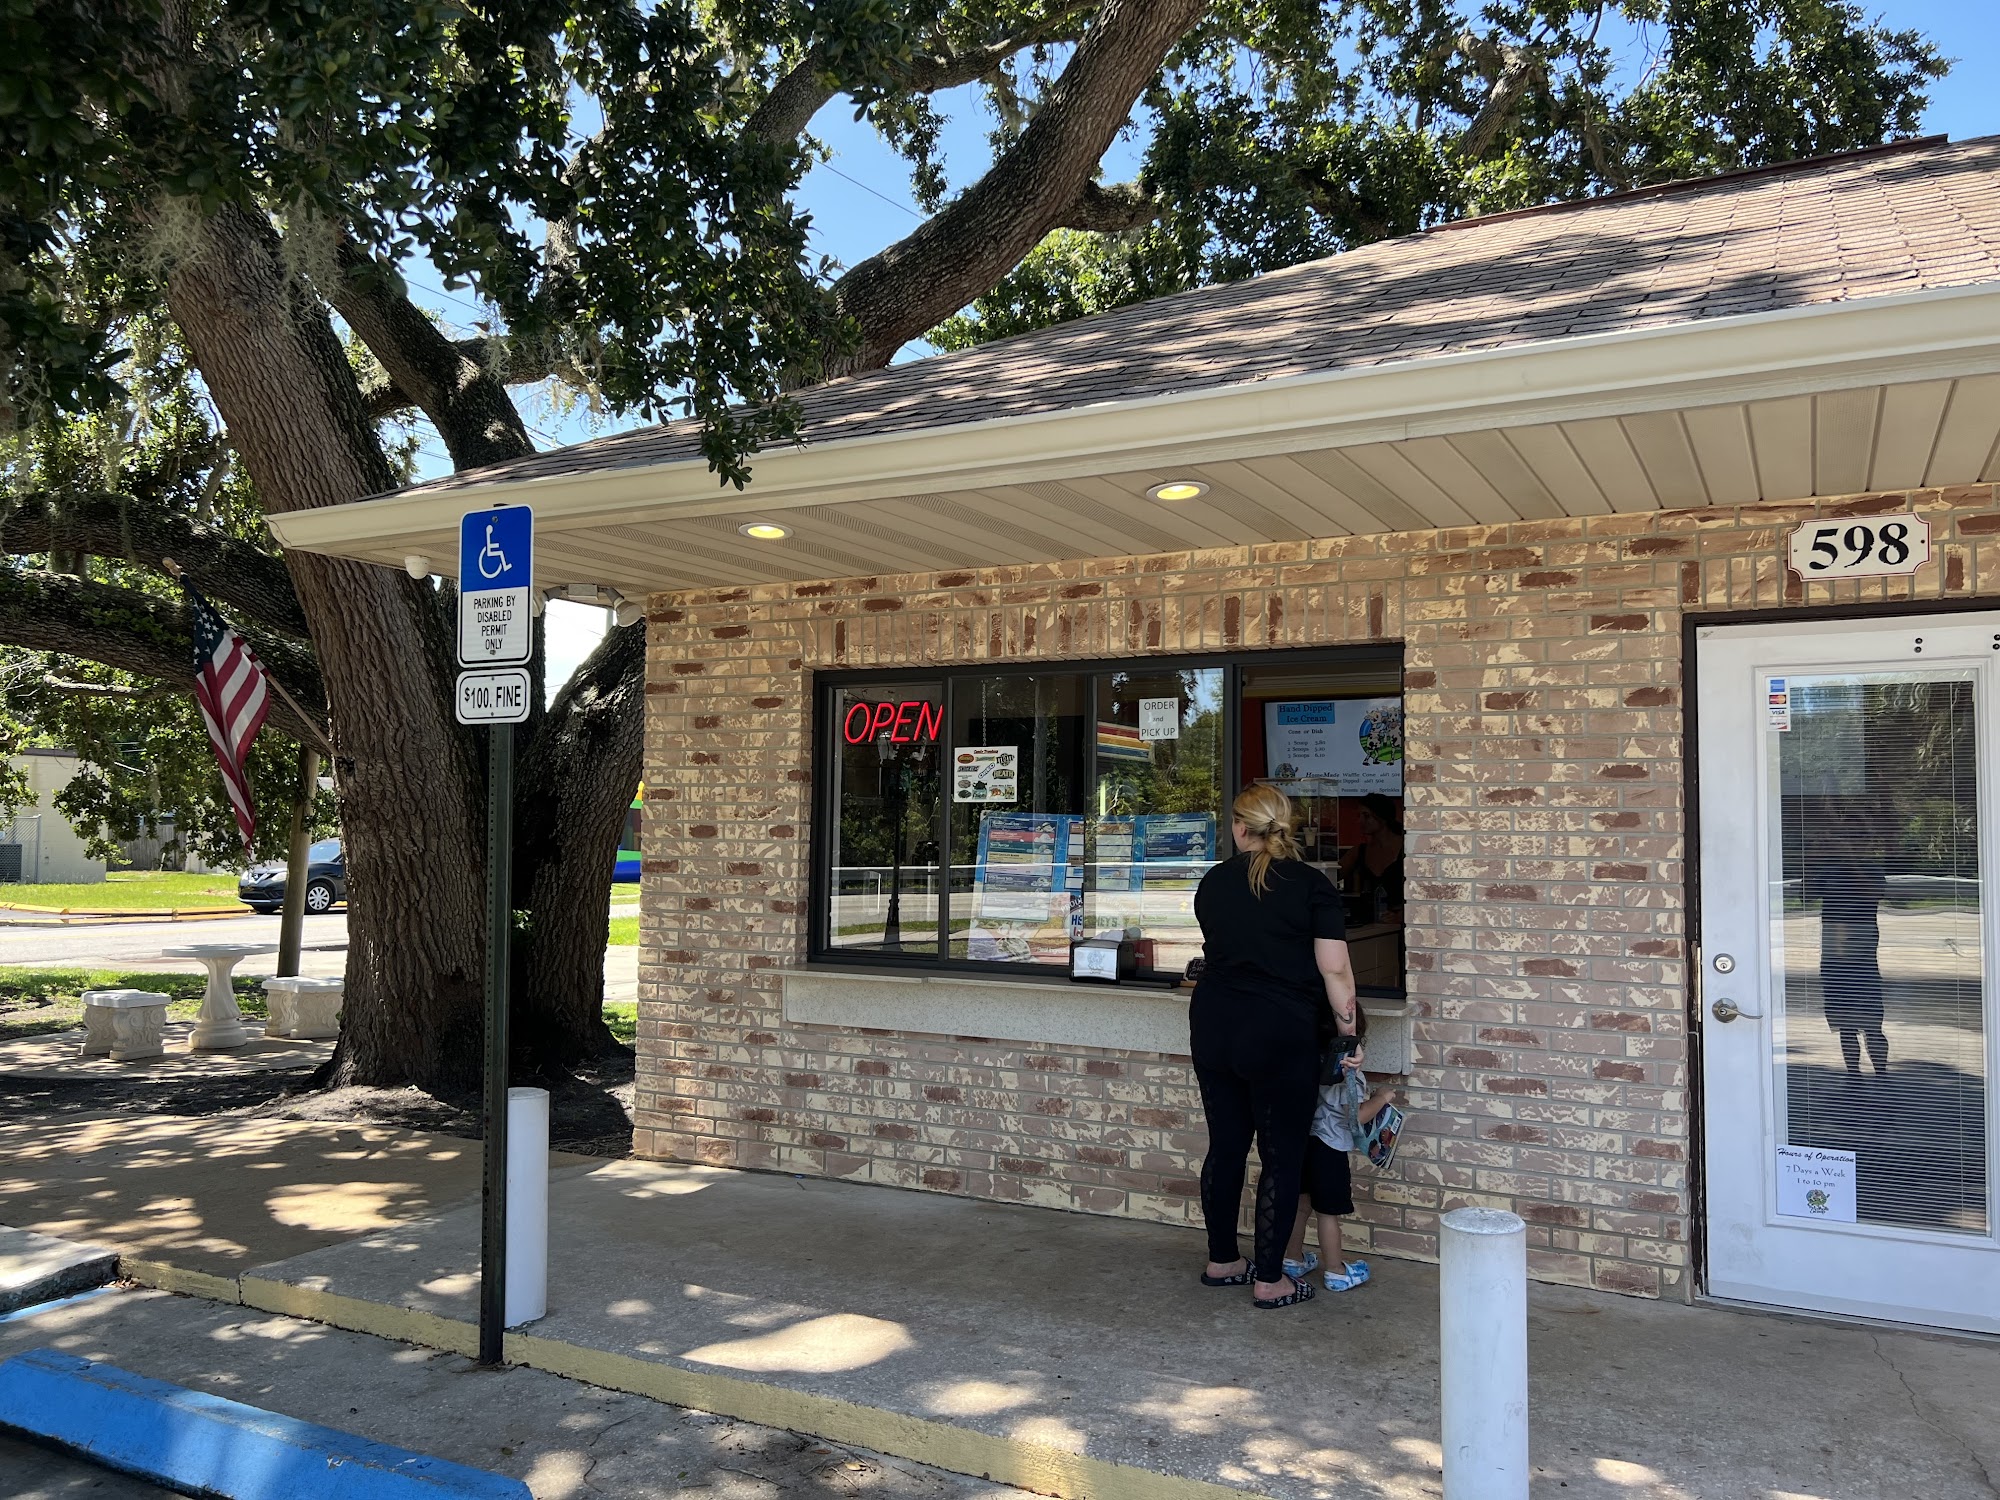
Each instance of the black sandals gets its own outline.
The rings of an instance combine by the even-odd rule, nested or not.
[[[1200,1276],[1201,1284],[1208,1287],[1236,1287],[1250,1284],[1254,1278],[1254,1263],[1246,1261],[1245,1269],[1240,1273],[1219,1277],[1212,1276],[1205,1271]]]
[[[1259,1309],[1277,1309],[1292,1306],[1312,1299],[1316,1291],[1311,1282],[1287,1275],[1282,1278],[1291,1281],[1293,1289],[1289,1294],[1273,1298],[1253,1297],[1253,1305]]]

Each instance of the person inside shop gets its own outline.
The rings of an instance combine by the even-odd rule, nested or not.
[[[1395,800],[1378,792],[1362,796],[1358,813],[1361,837],[1340,859],[1344,887],[1361,898],[1358,920],[1402,922],[1404,902],[1404,833],[1400,808]]]
[[[1271,1310],[1300,1304],[1315,1295],[1312,1283],[1283,1271],[1318,1093],[1321,1053],[1335,1034],[1352,1036],[1356,1027],[1356,985],[1346,945],[1343,900],[1326,874],[1300,857],[1290,800],[1273,786],[1260,784],[1243,791],[1231,808],[1236,856],[1209,869],[1196,890],[1194,908],[1204,939],[1204,964],[1190,1002],[1191,1052],[1208,1127],[1210,1145],[1201,1173],[1201,1197],[1210,1255],[1200,1283],[1214,1287],[1251,1286],[1254,1307]],[[1260,1158],[1252,1258],[1241,1255],[1236,1227],[1252,1141]]]

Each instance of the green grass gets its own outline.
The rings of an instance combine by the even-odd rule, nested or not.
[[[85,884],[0,884],[0,904],[39,910],[247,910],[237,898],[237,876],[227,873],[191,874],[176,872],[135,871],[109,874],[104,882]]]
[[[69,1029],[82,1025],[81,995],[88,990],[126,988],[169,994],[168,1017],[190,1021],[196,1017],[207,980],[205,974],[72,968],[0,968],[0,1040]],[[268,1014],[260,978],[238,975],[234,983],[239,1008],[245,1016],[261,1020]]]
[[[638,943],[640,918],[636,916],[615,916],[610,919],[608,941],[608,946],[634,946]]]
[[[632,1002],[606,1002],[603,1007],[603,1016],[608,1028],[616,1039],[628,1047],[636,1044],[637,1005]]]

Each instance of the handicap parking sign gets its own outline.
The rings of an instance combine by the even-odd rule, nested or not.
[[[466,513],[461,520],[459,580],[460,600],[458,655],[461,663],[468,666],[526,663],[532,651],[533,516],[530,506],[506,506]]]

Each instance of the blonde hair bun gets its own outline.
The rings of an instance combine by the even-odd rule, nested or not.
[[[1261,898],[1268,888],[1271,862],[1276,859],[1293,860],[1300,858],[1301,851],[1294,835],[1295,813],[1290,799],[1276,787],[1267,783],[1259,783],[1243,790],[1234,801],[1231,809],[1233,818],[1243,823],[1247,831],[1263,841],[1263,847],[1252,854],[1249,871],[1250,883],[1254,893]]]

